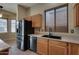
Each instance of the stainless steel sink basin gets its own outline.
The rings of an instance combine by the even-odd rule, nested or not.
[[[61,36],[55,36],[43,35],[42,37],[52,38],[57,39],[61,39]]]

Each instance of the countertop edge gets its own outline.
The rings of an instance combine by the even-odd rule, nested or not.
[[[79,40],[77,39],[78,40],[75,39],[70,39],[72,38],[67,39],[69,38],[63,38],[62,36],[62,39],[56,39],[44,37],[43,38],[41,34],[40,36],[38,35],[33,34],[28,36],[34,36],[35,37],[48,39],[56,41],[58,41],[70,43],[79,44]]]

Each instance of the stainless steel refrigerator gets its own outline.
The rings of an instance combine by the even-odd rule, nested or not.
[[[17,28],[16,26],[17,32],[16,30],[17,34],[17,46],[19,49],[24,51],[25,50],[29,49],[30,47],[30,40],[28,36],[29,34],[33,34],[34,32],[34,28],[32,28],[32,21],[28,21],[23,19],[24,20],[18,20],[17,23]]]

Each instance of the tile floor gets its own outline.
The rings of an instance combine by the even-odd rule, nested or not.
[[[11,41],[9,42],[9,41],[5,43],[8,43],[11,47],[9,53],[9,55],[37,55],[37,54],[29,50],[23,51],[22,51],[18,49],[15,41]]]

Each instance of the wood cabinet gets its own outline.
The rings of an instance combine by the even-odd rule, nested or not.
[[[69,48],[68,46],[69,50],[69,55],[79,55],[79,44],[77,44],[69,43]]]
[[[63,42],[56,41],[52,40],[49,40],[49,55],[67,55],[67,43]]]
[[[23,19],[29,20],[27,21],[32,21],[32,27],[36,28],[40,28],[42,25],[42,15],[40,14],[36,14],[38,15],[28,16]]]
[[[8,55],[9,53],[9,48],[1,51],[0,50],[0,55]]]
[[[40,37],[41,38],[37,38],[37,53],[43,55],[79,55],[79,44],[72,43],[59,41],[51,39],[44,38]]]
[[[68,53],[68,46],[66,42],[54,41],[52,38],[52,40],[44,38],[38,38],[37,41],[37,53],[44,55],[67,55]]]
[[[43,55],[47,55],[48,53],[48,40],[43,38],[38,38],[37,41],[37,53]]]
[[[74,14],[76,21],[76,22],[75,26],[78,27],[79,27],[79,3],[75,5],[75,16]]]
[[[42,15],[38,14],[39,15],[33,15],[32,18],[32,27],[34,27],[38,28],[42,26]]]

